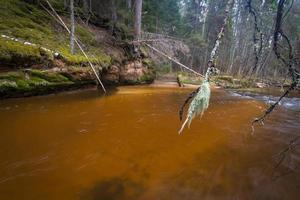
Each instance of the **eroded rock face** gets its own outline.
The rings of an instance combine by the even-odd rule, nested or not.
[[[115,85],[116,84],[130,84],[147,83],[152,82],[154,78],[154,74],[153,70],[149,68],[150,67],[142,63],[142,61],[126,61],[125,63],[120,66],[113,65],[103,70],[102,74],[102,78],[105,84]]]
[[[130,62],[124,65],[122,68],[120,75],[120,81],[123,83],[133,83],[138,82],[139,78],[144,74],[147,69],[143,67],[142,63],[138,61],[133,61],[135,62]]]
[[[155,74],[152,68],[146,64],[141,60],[135,60],[137,61],[130,62],[125,64],[121,70],[120,77],[120,82],[124,84],[135,84],[146,83],[150,83],[154,80],[155,76]]]
[[[115,66],[117,65],[112,65],[107,68],[108,69],[103,70],[102,78],[104,83],[109,85],[118,84],[119,84],[120,71],[119,67]]]

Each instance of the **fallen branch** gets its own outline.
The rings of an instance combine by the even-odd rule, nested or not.
[[[168,38],[161,38],[157,39],[146,39],[134,40],[130,42],[127,42],[133,44],[134,44],[146,42],[154,42],[169,41],[179,41],[177,40],[176,40]]]
[[[161,51],[150,45],[145,42],[144,43],[145,45],[151,49],[167,58],[175,63],[188,70],[201,77],[205,77],[203,75],[188,67],[172,58],[166,54]]]

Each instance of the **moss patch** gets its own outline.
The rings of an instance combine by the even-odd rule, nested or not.
[[[68,78],[60,74],[55,72],[51,72],[38,70],[30,70],[29,74],[34,77],[37,78],[43,79],[50,82],[68,82],[69,80]]]
[[[246,88],[255,87],[255,80],[241,79],[235,79],[234,77],[225,75],[223,76],[219,76],[213,77],[212,81],[217,85],[227,89],[233,89]]]
[[[155,78],[155,74],[153,73],[148,73],[143,75],[139,78],[138,83],[140,83],[144,84],[151,83],[153,82]]]
[[[0,60],[2,65],[15,66],[21,66],[26,67],[35,64],[39,64],[51,61],[53,60],[53,57],[52,53],[50,53],[36,46],[25,45],[19,42],[17,42],[0,38]]]
[[[80,85],[90,84],[94,83],[93,77],[90,76],[86,71],[82,72],[79,70],[77,70],[77,78],[74,74],[74,71],[71,69],[69,73],[71,78],[64,76],[64,72],[66,75],[69,71],[61,72],[54,72],[38,70],[32,70],[24,72],[18,71],[20,72],[11,72],[0,74],[0,98],[37,95],[50,93],[56,91],[68,89]]]
[[[69,36],[63,28],[58,25],[56,21],[49,16],[45,11],[35,5],[29,4],[20,0],[0,0],[0,34],[6,35],[27,41],[61,53],[67,64],[76,65],[87,65],[88,61],[81,53],[77,47],[76,50],[76,55],[70,55],[69,42]],[[53,59],[52,55],[46,52],[39,50],[39,47],[34,47],[20,43],[4,40],[6,39],[1,39],[0,44],[0,62],[6,65],[12,65],[22,67],[22,62],[26,66]],[[76,25],[76,35],[85,46],[84,47],[86,52],[89,56],[92,63],[106,66],[111,63],[111,58],[103,53],[101,45],[97,43],[95,33],[89,30],[89,28],[79,24]],[[69,20],[65,19],[67,25]]]

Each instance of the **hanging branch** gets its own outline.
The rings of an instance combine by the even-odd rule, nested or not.
[[[184,108],[188,103],[191,99],[193,99],[190,104],[189,107],[187,114],[186,119],[183,123],[180,130],[179,129],[179,134],[183,131],[186,125],[186,124],[190,125],[194,117],[198,115],[202,116],[204,112],[208,107],[209,103],[210,95],[211,94],[209,82],[210,80],[210,76],[215,74],[219,72],[218,71],[215,67],[216,57],[217,59],[219,47],[221,42],[222,37],[223,38],[226,26],[227,26],[230,8],[231,8],[234,2],[234,0],[228,0],[226,7],[225,14],[224,22],[217,37],[213,50],[211,52],[210,59],[207,64],[208,68],[203,82],[201,86],[191,93],[189,95],[182,106],[181,107],[179,111],[179,117],[182,121],[182,117]]]
[[[279,0],[277,8],[277,12],[275,28],[273,41],[274,39],[273,46],[273,50],[278,60],[279,60],[288,68],[292,81],[291,85],[289,87],[276,102],[269,107],[261,117],[255,119],[252,123],[252,129],[254,133],[254,127],[255,123],[259,123],[263,124],[267,116],[273,111],[283,98],[289,94],[292,90],[296,89],[297,86],[300,82],[300,75],[298,71],[294,68],[293,51],[291,44],[288,38],[283,31],[282,28],[284,10],[284,6],[286,2],[286,0]],[[284,38],[282,39],[287,43],[288,47],[288,58],[283,57],[281,51],[279,49],[283,47],[278,43],[280,42],[280,38]]]
[[[249,13],[253,16],[254,22],[253,40],[254,48],[254,55],[255,59],[254,66],[251,68],[249,70],[247,74],[251,73],[250,74],[250,78],[251,76],[253,71],[255,71],[258,65],[260,57],[262,51],[263,41],[263,35],[258,25],[258,19],[257,14],[255,10],[252,6],[252,0],[246,0],[246,9],[248,9]]]

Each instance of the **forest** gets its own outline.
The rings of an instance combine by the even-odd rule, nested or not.
[[[224,199],[295,200],[300,198],[300,50],[300,0],[67,0],[0,0],[0,199],[49,200],[55,199],[114,200],[151,200],[156,199],[169,200]]]

